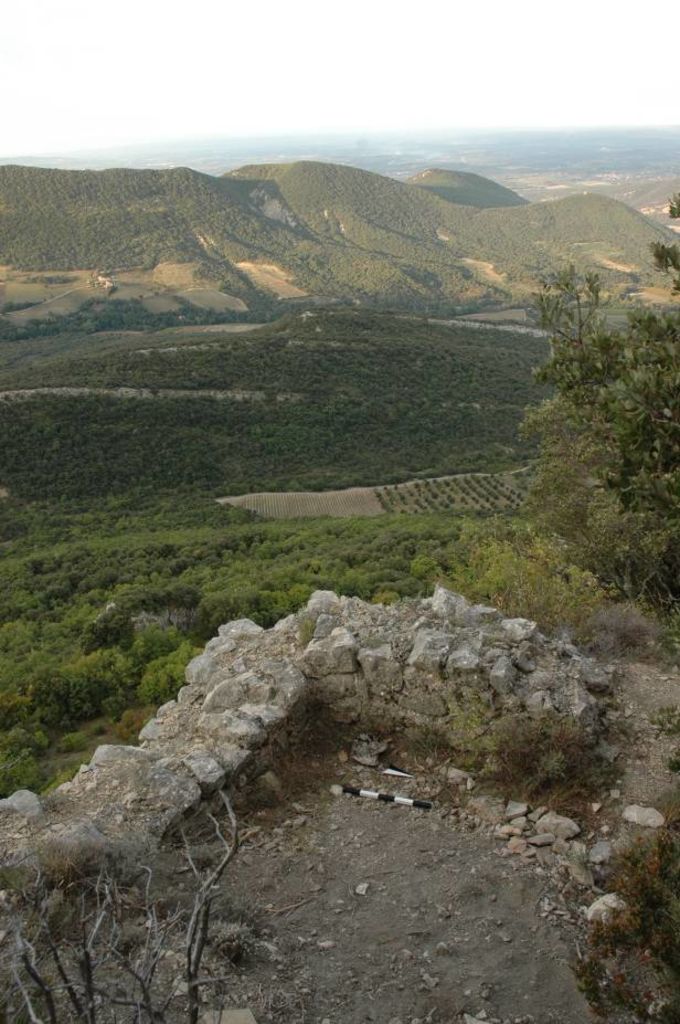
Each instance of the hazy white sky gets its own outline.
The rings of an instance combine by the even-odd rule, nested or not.
[[[621,0],[572,0],[562,5],[545,0],[338,0],[28,0],[4,5],[0,25],[0,155],[28,155],[133,142],[211,136],[479,127],[677,124],[680,120],[680,67],[672,33],[677,21],[677,0],[648,0],[629,14]]]

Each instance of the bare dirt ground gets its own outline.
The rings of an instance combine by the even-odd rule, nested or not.
[[[624,802],[654,805],[663,791],[680,782],[679,776],[668,769],[668,761],[673,751],[680,746],[680,737],[666,736],[655,723],[655,717],[662,708],[680,707],[680,673],[677,667],[664,669],[650,664],[641,663],[628,665],[620,682],[620,696],[622,713],[631,730],[631,744],[625,755],[625,769],[622,779],[622,798]]]
[[[415,1019],[454,1024],[464,1012],[508,1020],[527,1019],[540,1023],[582,1024],[589,1016],[568,964],[575,956],[574,927],[563,917],[546,916],[545,907],[561,903],[548,878],[499,858],[497,841],[459,831],[438,814],[344,797],[327,799],[323,789],[311,790],[295,808],[288,807],[282,821],[245,848],[228,881],[233,897],[256,916],[281,954],[281,962],[247,964],[233,989],[234,1005],[251,1006],[258,1022],[353,1024],[366,1021],[387,1023],[397,1018],[408,1024]]]
[[[503,283],[508,275],[504,272],[499,272],[492,262],[469,258],[461,258],[460,262],[470,266],[481,274],[485,278],[493,283]]]
[[[505,1024],[583,1024],[592,1019],[571,971],[583,933],[574,904],[581,892],[572,882],[558,882],[547,869],[500,856],[501,843],[487,835],[468,830],[445,795],[429,812],[330,793],[330,784],[342,782],[413,796],[442,796],[434,767],[416,761],[414,780],[391,778],[351,763],[344,752],[314,752],[282,766],[278,774],[286,788],[274,806],[240,814],[243,846],[223,882],[226,899],[259,938],[259,951],[239,961],[226,985],[226,1006],[250,1007],[258,1024],[460,1024],[466,1014]]]
[[[635,273],[641,269],[637,266],[616,261],[601,255],[597,257],[599,262],[604,268],[626,273]]]
[[[282,786],[261,808],[240,811],[243,848],[223,880],[225,899],[258,938],[251,952],[234,966],[225,986],[227,1007],[250,1007],[258,1024],[470,1024],[468,1019],[509,1024],[586,1024],[595,1020],[579,991],[572,969],[587,942],[583,913],[596,894],[553,865],[501,854],[503,844],[458,812],[458,798],[443,779],[439,753],[421,754],[403,746],[398,736],[390,756],[413,773],[413,779],[398,779],[352,762],[347,737],[304,745],[276,769]],[[680,704],[680,673],[677,668],[633,663],[624,668],[618,687],[618,715],[630,727],[622,743],[620,792],[602,793],[603,808],[584,825],[588,843],[608,835],[617,845],[647,831],[623,825],[620,808],[631,801],[653,806],[663,788],[674,780],[666,761],[675,740],[661,736],[652,719],[660,708]],[[334,782],[434,800],[429,812],[329,792]]]

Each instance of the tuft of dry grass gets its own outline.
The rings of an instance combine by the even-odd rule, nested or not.
[[[657,644],[661,631],[657,622],[631,603],[617,603],[603,606],[595,611],[588,622],[588,627],[591,637],[590,647],[593,653],[603,657],[618,657],[647,654]]]

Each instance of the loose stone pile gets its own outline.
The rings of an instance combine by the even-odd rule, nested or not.
[[[312,595],[305,609],[266,630],[246,619],[225,624],[186,669],[186,684],[175,699],[162,706],[140,732],[140,746],[101,746],[75,777],[44,799],[23,791],[0,803],[0,861],[8,862],[25,855],[46,839],[56,839],[65,844],[85,842],[106,848],[126,839],[152,846],[220,788],[245,789],[271,769],[306,717],[324,715],[336,721],[376,724],[392,729],[411,724],[439,724],[460,729],[478,709],[500,709],[534,715],[549,709],[574,718],[597,736],[603,715],[599,698],[612,690],[613,670],[581,655],[570,643],[546,639],[531,620],[504,617],[494,608],[470,604],[464,597],[437,586],[433,597],[382,607],[321,590]],[[469,811],[498,829],[508,852],[537,857],[547,846],[558,852],[580,832],[576,823],[538,808],[473,796]]]

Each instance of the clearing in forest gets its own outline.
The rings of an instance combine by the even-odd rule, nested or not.
[[[265,492],[220,498],[218,502],[248,509],[264,517],[288,519],[327,516],[339,517],[370,516],[380,515],[385,511],[373,488],[361,487],[342,490],[334,490],[318,492]]]
[[[523,470],[496,474],[473,473],[409,481],[401,484],[311,492],[262,492],[219,498],[219,503],[248,509],[264,517],[285,519],[326,516],[339,517],[374,516],[386,513],[413,514],[442,512],[459,513],[512,511],[519,507],[525,495],[528,482],[528,472]]]
[[[237,268],[244,272],[253,282],[256,286],[272,292],[280,299],[289,298],[298,298],[309,294],[292,283],[292,274],[276,264],[270,263],[257,263],[249,261],[243,261],[236,264]]]
[[[248,307],[244,301],[238,297],[221,292],[216,289],[204,288],[191,288],[179,291],[177,295],[181,298],[200,308],[215,310],[219,312],[228,311],[234,311],[245,312]]]
[[[493,263],[485,261],[469,258],[461,258],[460,262],[470,266],[481,274],[486,279],[494,283],[502,284],[506,281],[507,273],[497,271]]]
[[[61,294],[24,309],[5,314],[11,319],[20,322],[46,319],[52,316],[65,315],[75,312],[89,299],[95,297],[95,292],[89,287],[78,287],[66,291]]]
[[[616,261],[602,256],[598,256],[598,262],[607,269],[618,271],[624,273],[633,273],[638,272],[640,268],[634,265]]]

